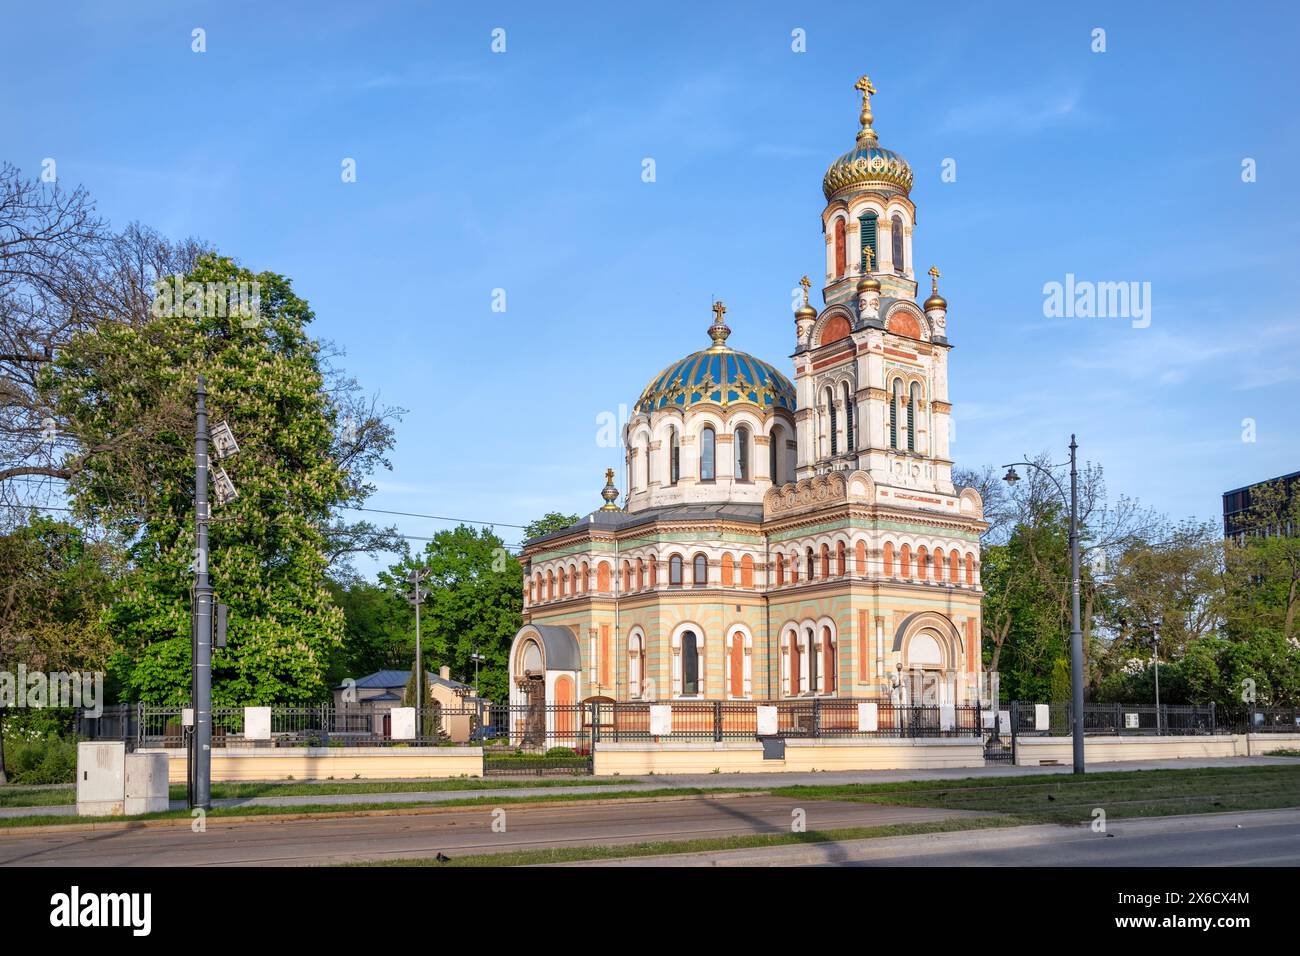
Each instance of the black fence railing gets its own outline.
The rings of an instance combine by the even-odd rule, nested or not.
[[[947,738],[1009,736],[1063,736],[1071,734],[1071,705],[1067,702],[1040,704],[1015,701],[991,707],[986,704],[903,706],[886,699],[816,698],[774,701],[592,701],[576,704],[496,705],[436,710],[436,720],[426,721],[426,732],[411,738],[393,737],[392,716],[387,711],[329,705],[271,706],[269,737],[246,732],[244,707],[220,707],[213,710],[213,748],[289,746],[321,747],[482,744],[498,752],[590,754],[593,743],[677,740],[752,740],[766,737],[823,739],[846,738]],[[1088,735],[1190,735],[1222,733],[1300,733],[1300,708],[1246,708],[1231,710],[1210,705],[1089,704],[1085,704],[1084,723]],[[78,733],[83,739],[122,740],[130,747],[186,747],[188,733],[183,708],[140,704],[107,705],[99,717],[78,717]]]

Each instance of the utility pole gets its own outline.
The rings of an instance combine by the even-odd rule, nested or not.
[[[193,617],[195,655],[192,664],[192,681],[195,715],[195,725],[192,737],[194,752],[194,781],[192,805],[205,810],[210,808],[212,714],[211,706],[212,592],[208,572],[208,522],[210,510],[208,499],[208,437],[205,380],[201,374],[198,378],[195,447],[195,492],[196,524],[195,573]]]
[[[427,679],[425,675],[422,661],[421,622],[420,610],[424,594],[421,585],[428,573],[427,568],[415,568],[405,579],[414,585],[413,593],[407,597],[415,606],[416,637],[415,660],[416,717],[417,739],[424,738],[423,712],[424,697],[427,692]]]

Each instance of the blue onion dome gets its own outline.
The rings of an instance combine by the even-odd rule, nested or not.
[[[854,148],[836,159],[825,174],[823,185],[824,194],[828,202],[836,193],[853,188],[870,188],[901,191],[904,195],[908,194],[913,183],[913,172],[905,159],[900,154],[880,146],[876,132],[872,127],[873,118],[869,96],[877,91],[867,77],[863,75],[854,87],[861,91],[863,102],[860,117],[861,128]]]
[[[690,354],[669,366],[648,384],[634,407],[633,414],[673,408],[685,409],[702,404],[713,404],[725,407],[743,404],[753,405],[762,410],[781,408],[793,413],[796,407],[796,394],[793,384],[772,366],[748,354],[734,350],[725,344],[731,330],[721,321],[726,309],[720,301],[714,304],[715,322],[708,330],[714,343],[710,348]]]

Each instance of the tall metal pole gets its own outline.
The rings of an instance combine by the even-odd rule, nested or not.
[[[1083,688],[1084,683],[1080,599],[1080,567],[1078,513],[1077,443],[1072,433],[1070,448],[1071,482],[1070,538],[1071,572],[1072,629],[1071,634],[1073,736],[1073,773],[1085,774],[1084,717]]]
[[[427,691],[426,680],[422,663],[421,628],[421,617],[420,612],[421,594],[420,578],[417,573],[415,588],[416,638],[415,669],[416,709],[417,741],[421,741],[424,735],[424,728],[422,716],[424,695]]]
[[[1159,633],[1157,629],[1153,634],[1154,652],[1155,680],[1155,697],[1157,728],[1157,735],[1162,735],[1162,727],[1160,703],[1159,666]]]
[[[195,447],[195,486],[196,534],[194,604],[195,654],[192,673],[193,703],[195,711],[194,743],[195,777],[193,805],[206,810],[210,808],[212,714],[211,707],[212,593],[208,572],[208,475],[207,424],[205,380],[201,374],[198,378]]]

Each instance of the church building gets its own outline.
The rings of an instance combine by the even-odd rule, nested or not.
[[[603,506],[569,528],[532,539],[523,546],[525,623],[511,644],[511,704],[574,704],[593,699],[618,701],[848,699],[955,705],[975,700],[981,665],[980,533],[986,526],[978,493],[952,484],[949,435],[947,303],[938,291],[939,270],[930,268],[931,294],[919,305],[913,246],[912,170],[901,155],[880,145],[871,112],[872,84],[862,76],[860,126],[853,148],[832,162],[823,180],[825,273],[820,310],[809,304],[810,279],[803,277],[803,303],[794,313],[793,380],[763,360],[731,347],[724,304],[716,302],[706,345],[653,376],[634,407],[625,434],[627,489],[621,508],[612,470],[607,471]]]

